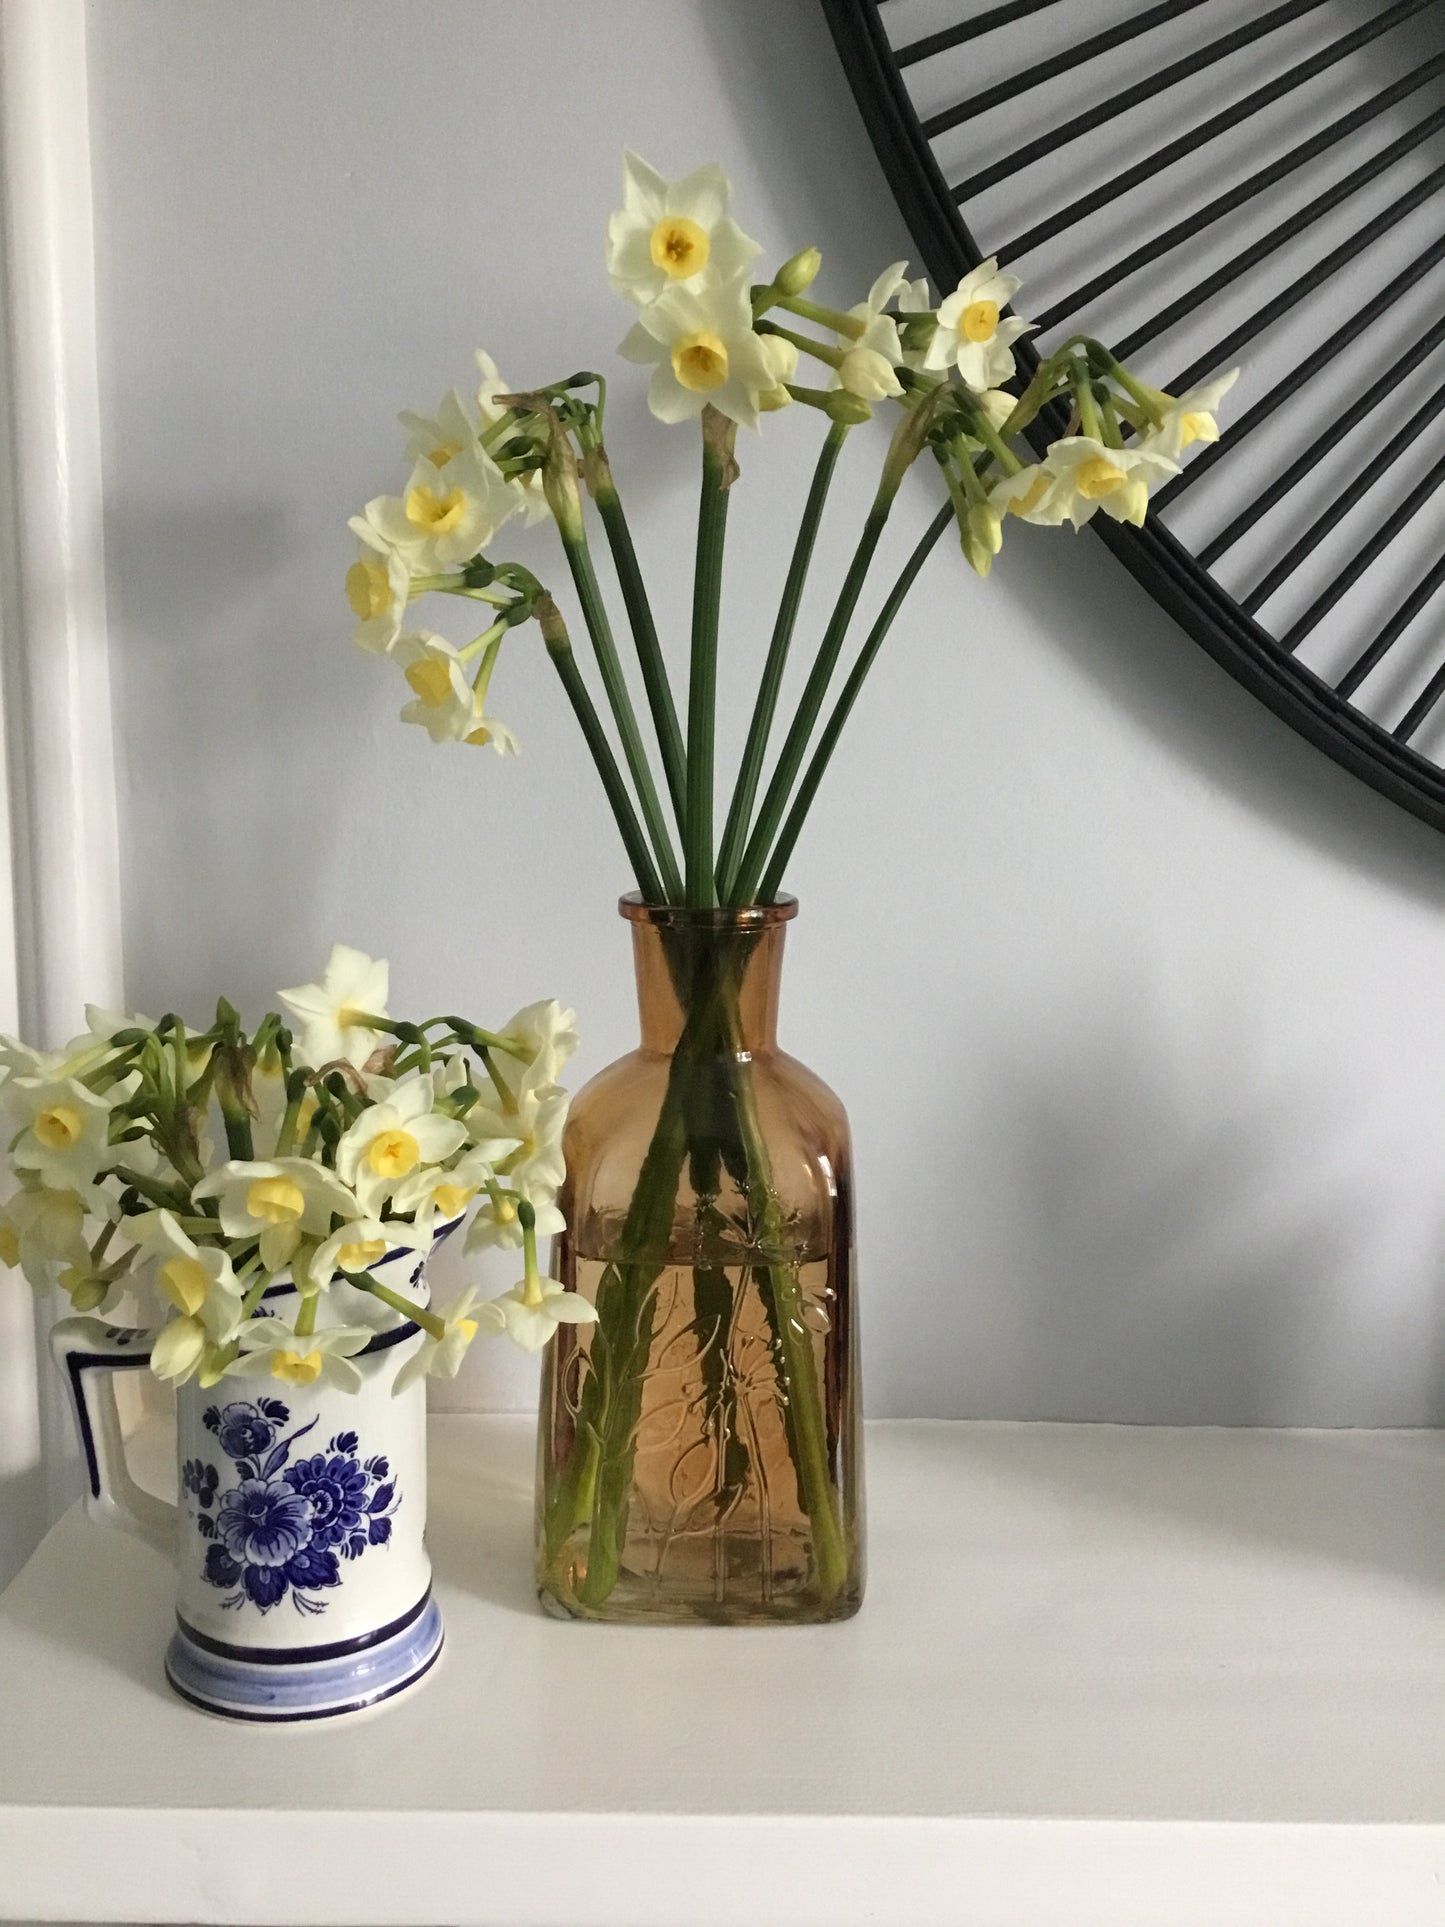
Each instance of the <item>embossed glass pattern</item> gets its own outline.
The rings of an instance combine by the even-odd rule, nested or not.
[[[568,1232],[558,1241],[559,1276],[597,1304],[596,1325],[562,1328],[544,1366],[538,1495],[538,1578],[544,1602],[567,1614],[611,1620],[700,1620],[727,1623],[833,1620],[856,1612],[862,1593],[861,1473],[849,1134],[842,1104],[809,1070],[777,1048],[776,1023],[783,939],[796,902],[720,912],[646,906],[628,897],[620,907],[632,924],[642,1045],[594,1078],[575,1099],[566,1139]]]

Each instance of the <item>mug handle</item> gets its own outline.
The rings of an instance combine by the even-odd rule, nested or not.
[[[146,1491],[132,1478],[126,1459],[113,1378],[115,1372],[148,1366],[156,1333],[151,1330],[114,1328],[93,1317],[76,1316],[61,1320],[51,1329],[51,1353],[68,1382],[87,1479],[85,1506],[90,1517],[128,1532],[169,1557],[174,1557],[177,1508]]]

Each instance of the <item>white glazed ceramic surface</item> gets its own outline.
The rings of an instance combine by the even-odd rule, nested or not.
[[[428,1669],[441,1645],[440,1623],[428,1599],[431,1575],[426,1549],[426,1380],[393,1395],[397,1371],[423,1341],[415,1326],[385,1329],[395,1316],[376,1301],[341,1285],[321,1298],[316,1326],[371,1325],[378,1335],[352,1360],[363,1380],[355,1394],[326,1383],[294,1385],[266,1375],[225,1378],[206,1390],[193,1381],[177,1393],[178,1506],[164,1506],[134,1485],[126,1469],[111,1374],[146,1365],[152,1332],[113,1332],[93,1318],[64,1320],[54,1333],[54,1354],[70,1380],[90,1483],[87,1505],[94,1516],[137,1534],[175,1557],[178,1629],[167,1664],[173,1686],[210,1710],[265,1720],[318,1718],[368,1705],[397,1691]],[[371,1268],[392,1289],[426,1304],[425,1254],[397,1250]],[[281,1280],[267,1293],[267,1308],[291,1316],[296,1297]]]

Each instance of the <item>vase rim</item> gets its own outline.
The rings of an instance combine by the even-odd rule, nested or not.
[[[619,899],[618,911],[625,920],[657,927],[679,927],[726,930],[758,930],[780,925],[796,917],[799,907],[797,897],[783,894],[770,904],[701,907],[646,902],[638,892],[628,892]]]

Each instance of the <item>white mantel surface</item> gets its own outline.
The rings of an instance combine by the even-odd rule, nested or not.
[[[530,1577],[531,1424],[519,1419],[451,1416],[435,1421],[431,1537],[450,1646],[425,1687],[373,1717],[281,1732],[222,1724],[176,1701],[161,1678],[171,1578],[156,1554],[72,1511],[0,1600],[0,1919],[522,1927],[1301,1927],[1438,1927],[1445,1915],[1445,1435],[945,1424],[879,1424],[869,1433],[872,1577],[862,1616],[836,1628],[751,1631],[602,1628],[554,1623],[536,1608]]]

